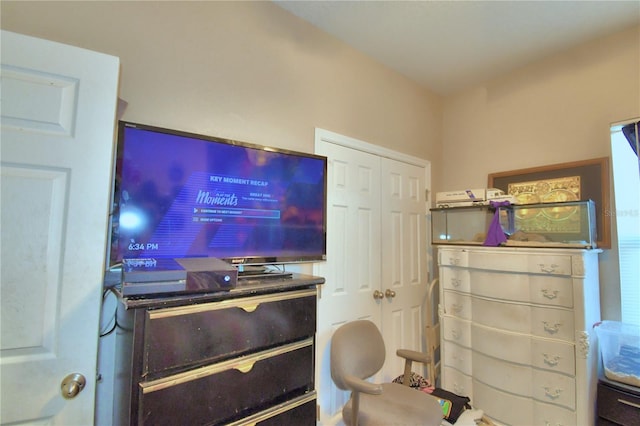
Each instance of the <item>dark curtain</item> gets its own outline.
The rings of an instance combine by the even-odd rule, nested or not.
[[[628,141],[632,149],[637,156],[638,154],[638,129],[640,122],[632,123],[623,126],[622,131],[624,135]]]

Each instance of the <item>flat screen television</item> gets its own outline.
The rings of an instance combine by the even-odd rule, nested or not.
[[[125,259],[145,259],[215,257],[233,264],[256,265],[319,261],[326,258],[326,215],[327,159],[321,156],[279,149],[128,122],[119,121],[111,228],[110,267],[120,263]]]

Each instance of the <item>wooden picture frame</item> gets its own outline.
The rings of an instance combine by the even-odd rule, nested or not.
[[[573,177],[579,177],[580,187],[580,200],[594,200],[596,212],[596,224],[597,244],[599,248],[611,249],[611,221],[609,167],[609,157],[603,157],[594,159],[509,171],[488,174],[488,188],[497,188],[508,192],[508,185],[517,183],[551,180]]]

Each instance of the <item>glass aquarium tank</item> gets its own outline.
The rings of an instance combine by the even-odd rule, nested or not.
[[[486,238],[487,231],[494,215],[498,214],[501,227],[507,238],[505,246],[583,248],[597,248],[595,206],[592,200],[516,205],[497,207],[483,205],[464,207],[438,208],[431,209],[432,233],[432,244],[467,245],[482,245]]]

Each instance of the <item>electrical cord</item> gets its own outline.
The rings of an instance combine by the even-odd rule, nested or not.
[[[110,335],[118,327],[117,318],[117,305],[113,313],[111,321],[100,331],[99,337],[101,338]],[[109,294],[115,294],[112,288],[107,288],[103,290],[102,303],[104,309],[104,306]],[[112,324],[108,330],[106,326],[110,326],[108,325]]]
[[[113,333],[117,329],[129,332],[134,331],[131,329],[123,326],[118,322],[117,317],[117,304],[114,310],[112,320],[106,325],[113,324],[107,329],[102,329],[99,335],[100,338],[105,337]],[[115,286],[111,286],[104,289],[103,294],[103,307],[109,293],[113,294],[116,298],[118,297]]]

